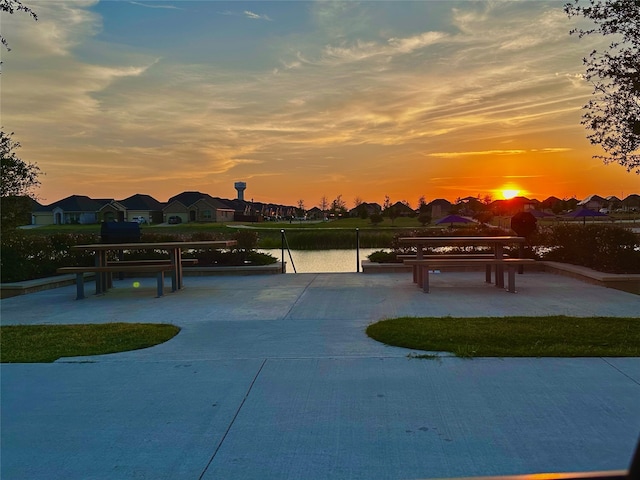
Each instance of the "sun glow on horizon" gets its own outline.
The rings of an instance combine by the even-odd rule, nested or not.
[[[505,188],[507,189],[502,189],[500,192],[502,196],[505,200],[508,200],[513,198],[517,196],[520,192],[520,190],[512,188]]]

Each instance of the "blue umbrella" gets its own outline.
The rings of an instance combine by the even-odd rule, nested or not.
[[[448,223],[452,225],[454,224],[452,223],[476,223],[475,221],[467,217],[465,217],[457,215],[449,215],[437,221],[436,224],[443,224]]]
[[[586,222],[586,217],[608,217],[607,215],[598,211],[592,210],[585,208],[579,209],[564,215],[564,217],[569,218],[576,218],[583,217],[583,224],[587,223]]]

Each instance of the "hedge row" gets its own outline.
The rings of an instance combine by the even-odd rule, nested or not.
[[[640,237],[627,229],[614,226],[598,225],[559,225],[539,230],[530,238],[531,252],[536,258],[578,265],[609,273],[640,273]],[[91,252],[71,250],[72,245],[100,242],[100,235],[63,233],[45,235],[17,230],[2,231],[0,253],[0,276],[2,282],[14,282],[54,275],[57,267],[73,265],[92,265],[93,259]],[[258,235],[252,230],[240,230],[233,236],[238,242],[238,246],[233,252],[225,254],[218,252],[195,252],[188,256],[198,258],[200,265],[235,265],[250,262],[254,264],[272,263],[277,260],[269,256],[259,255],[251,250],[258,245]],[[328,231],[286,231],[289,247],[297,249],[356,248],[354,231],[327,230]],[[214,232],[196,232],[192,234],[143,233],[142,242],[186,240],[225,240],[225,235]],[[360,247],[391,248],[397,251],[402,251],[392,233],[360,232]],[[164,258],[163,253],[129,252],[126,259]],[[456,234],[493,235],[504,233],[488,229],[482,232],[459,230]],[[411,232],[404,232],[395,236],[422,235],[432,235],[432,232],[416,230]],[[272,238],[277,248],[281,245],[279,233]],[[261,247],[265,246],[260,238]]]
[[[15,282],[51,276],[56,274],[56,269],[63,266],[92,265],[94,261],[92,252],[71,249],[72,245],[98,243],[101,237],[96,234],[84,234],[62,233],[44,235],[18,230],[8,230],[2,233],[0,251],[0,280],[4,283]],[[271,256],[251,251],[257,245],[257,235],[250,231],[240,231],[233,236],[238,242],[237,248],[230,252],[203,251],[188,253],[184,257],[198,258],[200,265],[221,265],[264,264],[273,263],[277,260]],[[192,234],[160,234],[143,232],[141,242],[224,240],[223,234],[212,232],[196,232]],[[166,258],[166,254],[160,252],[132,251],[125,254],[124,260],[153,259]]]

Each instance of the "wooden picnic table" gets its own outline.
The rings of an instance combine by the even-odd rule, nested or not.
[[[492,248],[493,255],[492,262],[487,262],[488,267],[495,266],[496,287],[504,287],[504,266],[503,262],[504,254],[504,247],[508,245],[518,245],[518,257],[522,258],[524,251],[525,237],[513,236],[423,236],[419,237],[399,237],[398,242],[402,245],[416,247],[416,256],[415,260],[419,262],[424,260],[424,253],[423,249],[427,247],[450,246],[468,247],[473,246],[488,246]],[[418,264],[411,262],[413,269],[414,282],[419,283],[418,278],[420,271]],[[517,273],[522,273],[522,265],[520,265]],[[451,265],[456,265],[454,261]],[[488,274],[490,277],[490,270]]]
[[[107,252],[112,251],[137,250],[159,250],[168,252],[172,275],[172,292],[183,288],[183,270],[182,251],[189,249],[219,249],[232,247],[238,244],[235,240],[223,240],[221,241],[182,241],[148,242],[103,243],[76,245],[71,247],[72,249],[90,251],[94,251],[96,272],[96,293],[103,293],[108,289],[109,283],[108,277],[111,271],[117,272],[120,267],[116,264],[107,261]],[[159,263],[166,263],[166,260],[160,260]],[[129,272],[132,266],[125,267]]]

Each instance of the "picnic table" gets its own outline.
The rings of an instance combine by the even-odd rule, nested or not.
[[[515,268],[518,267],[518,273],[522,273],[524,264],[534,263],[534,260],[522,258],[525,238],[517,236],[425,236],[421,237],[402,237],[398,239],[400,244],[417,248],[415,258],[403,260],[405,263],[413,266],[413,281],[423,288],[425,292],[429,291],[428,273],[430,267],[443,266],[466,266],[485,265],[486,281],[490,283],[492,270],[495,266],[495,281],[496,287],[504,288],[504,267],[509,268],[509,292],[515,292]],[[487,246],[491,247],[492,255],[473,254],[469,255],[451,255],[444,257],[437,255],[425,255],[424,251],[425,247],[437,247],[440,246],[449,246],[468,247]],[[506,245],[518,245],[518,258],[505,258],[505,249]]]
[[[76,273],[77,298],[84,298],[84,273],[91,272],[96,272],[96,294],[105,293],[111,285],[111,274],[121,272],[152,272],[157,274],[158,288],[158,296],[163,296],[164,272],[170,272],[172,280],[172,291],[183,289],[183,264],[187,261],[182,259],[182,251],[188,249],[217,249],[233,247],[238,243],[234,240],[224,240],[220,241],[186,241],[103,243],[76,245],[70,248],[77,250],[94,251],[94,266],[62,267],[58,269],[58,273]],[[124,261],[112,262],[108,261],[108,251],[151,250],[168,252],[168,258],[155,261]]]

